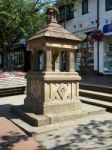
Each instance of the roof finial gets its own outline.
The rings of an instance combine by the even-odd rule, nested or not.
[[[51,17],[51,22],[57,22],[57,18],[56,18],[58,13],[58,9],[55,7],[49,7],[46,13],[48,15]]]

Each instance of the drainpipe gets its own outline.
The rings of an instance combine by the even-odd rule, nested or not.
[[[97,70],[99,74],[99,41],[97,41]],[[97,29],[99,29],[99,0],[97,0]]]

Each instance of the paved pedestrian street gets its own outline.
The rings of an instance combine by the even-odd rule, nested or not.
[[[14,87],[19,87],[26,86],[26,79],[23,77],[8,77],[6,78],[0,79],[0,89],[2,89]]]
[[[52,150],[112,150],[112,114],[107,112],[106,113],[94,115],[89,116],[78,119],[77,119],[74,121],[70,121],[62,123],[61,122],[61,127],[56,130],[51,131],[46,133],[35,135],[34,138],[37,142],[39,147],[37,148],[40,150],[47,150],[45,149]],[[0,113],[4,115],[5,116],[7,116],[10,110],[10,106],[13,105],[18,105],[23,104],[25,96],[27,95],[23,94],[25,95],[21,95],[6,97],[0,98]]]
[[[72,125],[62,129],[39,135],[38,135],[35,137],[41,144],[40,150],[46,148],[50,150],[112,150],[112,114],[110,113],[104,113],[104,114],[89,116],[90,117],[85,117],[76,121]]]

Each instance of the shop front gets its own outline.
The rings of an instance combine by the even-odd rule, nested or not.
[[[90,34],[86,35],[86,38],[82,40],[82,41],[78,46],[78,48],[75,52],[75,58],[76,72],[78,69],[76,68],[80,68],[76,66],[80,66],[81,72],[84,73],[92,71],[94,67],[94,41],[91,40],[88,35]]]
[[[104,59],[103,57],[104,61],[104,68],[103,72],[104,70],[104,74],[112,74],[112,24],[108,24],[103,26],[103,31],[105,35],[104,44]]]
[[[112,74],[112,35],[108,36],[105,37],[104,46],[104,73],[107,74]]]

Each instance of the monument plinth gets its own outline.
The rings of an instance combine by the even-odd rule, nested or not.
[[[66,30],[64,29],[58,24],[57,23],[56,19],[57,11],[55,8],[49,8],[47,12],[51,17],[51,23],[44,29],[39,32],[35,35],[28,41],[29,45],[32,50],[32,69],[27,75],[27,86],[28,90],[24,105],[29,109],[32,110],[38,114],[46,115],[49,114],[61,113],[79,110],[81,109],[81,103],[79,100],[79,90],[78,83],[81,78],[80,77],[76,71],[75,73],[74,62],[74,49],[76,49],[76,43],[79,42],[79,39]],[[61,68],[62,59],[63,51],[66,56],[66,66],[64,72],[60,72]]]
[[[78,38],[58,24],[56,20],[57,10],[58,9],[53,8],[49,8],[47,14],[51,15],[51,21],[46,28],[38,32],[30,39],[29,39],[28,43],[32,51],[32,64],[31,71],[27,73],[26,79],[27,77],[27,96],[24,101],[24,106],[22,106],[30,112],[34,113],[34,115],[29,115],[31,119],[29,119],[27,115],[27,120],[31,120],[29,121],[32,122],[32,119],[35,120],[33,124],[38,126],[52,123],[57,122],[73,119],[77,113],[78,112],[82,112],[81,109],[81,103],[79,99],[79,81],[81,78],[77,72],[75,72],[74,63],[74,51],[76,48],[77,44],[80,40]]]

